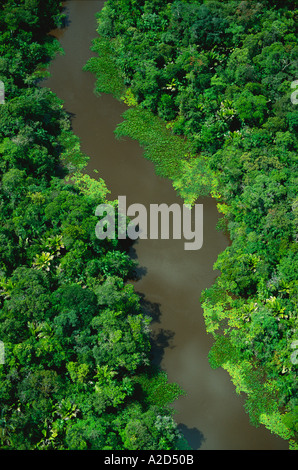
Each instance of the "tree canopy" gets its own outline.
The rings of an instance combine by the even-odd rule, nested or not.
[[[133,275],[135,266],[123,245],[116,240],[97,240],[95,233],[96,222],[95,211],[97,205],[106,201],[108,189],[102,179],[95,180],[82,172],[88,158],[81,152],[79,140],[72,132],[70,120],[59,99],[48,88],[39,88],[39,80],[46,75],[47,65],[61,47],[46,33],[64,20],[59,1],[25,0],[5,0],[0,5],[0,50],[0,78],[5,85],[5,103],[0,105],[0,337],[5,347],[5,363],[0,365],[0,447],[7,450],[110,450],[173,449],[180,445],[181,437],[169,406],[182,392],[178,385],[168,383],[166,375],[151,365],[150,320],[143,312],[139,298],[127,280]]]
[[[238,391],[247,394],[246,407],[254,425],[264,424],[273,432],[288,440],[292,448],[297,448],[297,361],[293,360],[297,338],[297,149],[297,112],[293,91],[297,78],[297,6],[295,1],[181,0],[162,1],[107,0],[98,17],[98,35],[93,44],[93,50],[99,55],[92,58],[86,67],[97,75],[97,91],[111,92],[123,99],[130,106],[116,132],[139,140],[146,148],[146,155],[154,162],[159,173],[172,179],[175,188],[187,203],[193,204],[199,196],[209,194],[216,198],[222,216],[217,227],[228,232],[231,241],[230,246],[219,256],[215,266],[221,273],[212,287],[204,292],[201,299],[208,332],[214,334],[215,342],[210,352],[210,362],[213,367],[221,366],[228,370]],[[162,151],[157,151],[161,134],[165,141],[174,141],[178,136],[182,150],[172,152],[169,145]],[[104,70],[100,66],[103,50],[110,58]],[[110,73],[115,79],[112,87],[102,86]]]

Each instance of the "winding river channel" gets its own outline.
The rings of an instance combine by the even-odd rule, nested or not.
[[[176,421],[193,449],[212,450],[272,450],[287,449],[287,444],[264,428],[256,428],[251,425],[243,407],[243,398],[237,395],[228,375],[223,369],[211,370],[207,356],[213,340],[206,332],[203,315],[199,300],[202,290],[212,285],[219,273],[213,270],[213,265],[219,253],[227,247],[228,241],[225,235],[216,230],[216,224],[219,217],[215,202],[210,198],[199,200],[204,210],[204,246],[198,251],[184,251],[184,240],[138,240],[131,250],[131,256],[137,259],[139,264],[139,280],[134,281],[135,289],[142,296],[145,307],[153,318],[152,329],[154,360],[166,371],[170,382],[177,382],[187,393],[174,403]],[[127,139],[117,141],[114,135],[115,128],[122,120],[121,116],[126,109],[126,105],[109,95],[94,96],[95,77],[81,69],[93,54],[90,50],[91,42],[96,36],[96,13],[103,7],[104,1],[90,0],[73,0],[64,2],[68,19],[64,28],[50,32],[60,41],[66,55],[57,55],[50,67],[51,77],[43,83],[64,100],[65,108],[72,116],[73,131],[80,138],[82,151],[91,158],[86,170],[91,176],[103,178],[111,192],[109,198],[114,199],[121,195],[127,196],[127,204],[138,203],[148,206],[153,203],[182,204],[169,180],[158,177],[151,162],[143,157],[143,151],[138,142]]]

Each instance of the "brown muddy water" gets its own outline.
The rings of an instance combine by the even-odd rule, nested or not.
[[[203,204],[204,216],[204,236],[203,247],[196,251],[184,251],[184,240],[138,240],[131,250],[131,255],[138,260],[140,279],[134,282],[136,291],[141,295],[148,310],[152,316],[152,335],[154,343],[154,360],[167,372],[169,381],[179,383],[187,395],[178,399],[174,404],[176,421],[193,449],[210,450],[278,450],[287,449],[287,443],[272,434],[263,427],[256,428],[251,425],[243,407],[243,399],[237,395],[227,372],[221,369],[211,370],[207,356],[213,341],[211,336],[206,334],[203,314],[199,300],[202,290],[211,286],[219,273],[212,269],[218,255],[228,244],[227,238],[215,228],[219,216],[215,202],[209,197],[197,202]],[[122,121],[121,115],[128,108],[109,95],[94,96],[95,77],[81,69],[93,54],[90,50],[91,42],[96,36],[96,23],[95,14],[103,7],[104,1],[90,0],[72,0],[64,3],[68,17],[66,27],[52,32],[59,40],[65,52],[63,56],[58,55],[50,66],[51,77],[43,83],[64,100],[65,108],[72,116],[73,131],[81,139],[81,149],[91,158],[86,170],[91,176],[103,178],[111,192],[110,199],[126,196],[127,204],[140,203],[149,208],[149,203],[183,204],[176,194],[169,180],[158,177],[154,171],[154,165],[143,157],[143,151],[137,142],[127,139],[117,141],[114,135],[115,126]]]

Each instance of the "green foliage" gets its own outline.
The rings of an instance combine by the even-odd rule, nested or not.
[[[297,79],[297,4],[292,1],[283,2],[185,1],[135,2],[131,0],[108,0],[98,18],[99,41],[110,41],[115,64],[126,88],[121,96],[130,108],[124,115],[124,120],[115,131],[118,136],[127,135],[138,140],[145,149],[145,155],[155,163],[157,172],[172,179],[174,187],[186,203],[194,204],[199,196],[210,194],[217,199],[219,211],[223,214],[220,224],[229,234],[231,244],[219,257],[215,265],[221,274],[212,287],[203,293],[202,300],[207,331],[215,336],[215,342],[210,354],[211,365],[224,367],[228,370],[239,392],[243,391],[247,396],[246,408],[255,424],[263,423],[271,430],[290,442],[291,448],[295,448],[297,440],[295,421],[297,382],[297,364],[293,363],[291,346],[297,337],[297,149],[297,110],[291,100],[291,83]],[[131,427],[136,430],[140,424],[135,420]],[[95,71],[100,84],[100,70]]]
[[[97,75],[98,78],[95,91],[99,94],[102,93],[111,93],[118,98],[122,95],[123,89],[123,80],[120,74],[114,59],[112,43],[104,38],[98,38],[93,41],[92,50],[97,53],[98,56],[90,58],[84,69],[85,71],[89,71]]]
[[[63,109],[63,103],[49,90],[37,87],[42,64],[48,62],[58,48],[48,39],[47,31],[62,21],[58,0],[49,0],[46,5],[41,0],[19,1],[8,0],[0,6],[1,38],[0,78],[4,81],[7,93],[5,104],[0,105],[0,206],[0,337],[5,346],[5,364],[0,364],[0,449],[27,450],[175,449],[179,435],[168,404],[174,399],[171,393],[158,400],[152,395],[145,400],[138,392],[137,377],[151,374],[150,355],[150,319],[142,313],[139,297],[127,281],[134,271],[135,263],[118,241],[98,240],[95,234],[95,207],[105,201],[109,191],[102,179],[96,180],[82,173],[88,157],[81,152],[79,139],[72,132],[69,118]],[[117,70],[105,72],[116,95],[119,90]],[[104,46],[104,63],[111,49],[107,40]],[[163,388],[176,388],[164,379]],[[141,432],[136,441],[130,432]]]
[[[145,157],[154,162],[157,174],[166,177],[174,179],[180,174],[180,168],[181,162],[189,150],[189,145],[178,137],[171,134],[166,128],[158,117],[153,115],[147,110],[137,107],[132,107],[123,114],[124,121],[118,125],[115,133],[117,137],[128,136],[133,139],[138,140],[145,150]]]

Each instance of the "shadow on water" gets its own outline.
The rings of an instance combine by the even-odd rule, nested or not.
[[[163,359],[166,351],[170,349],[175,349],[175,332],[169,329],[160,328],[158,329],[152,329],[150,337],[151,351],[151,362],[152,366],[160,370],[163,370],[162,365]],[[163,315],[161,310],[162,306],[156,302],[149,301],[144,293],[140,292],[135,289],[137,295],[139,296],[142,312],[146,315],[151,318],[152,324],[160,324]],[[188,446],[193,450],[199,449],[206,439],[201,431],[195,427],[191,428],[181,423],[178,425],[178,429],[183,436]],[[136,283],[142,279],[147,273],[147,268],[140,265],[137,253],[135,246],[137,242],[132,242],[127,240],[124,242],[129,252],[131,258],[138,263],[131,280],[130,281],[137,287]]]
[[[69,8],[64,5],[62,8],[62,9],[61,13],[64,15],[61,20],[61,29],[65,30],[66,28],[70,27],[70,26],[72,22],[70,18],[70,15]]]
[[[132,259],[137,262],[137,265],[130,281],[134,284],[136,293],[139,297],[142,311],[145,315],[151,318],[151,322],[157,324],[161,322],[162,315],[160,303],[150,301],[146,298],[145,294],[137,291],[137,282],[141,280],[147,273],[147,268],[139,264],[137,253],[134,247],[136,242],[132,242],[126,241],[127,248],[129,244],[129,254]],[[151,349],[152,363],[156,366],[160,368],[164,354],[166,349],[174,349],[173,342],[175,333],[169,329],[162,328],[157,331],[151,331],[151,336],[150,340],[151,344]]]
[[[175,333],[169,329],[164,329],[162,328],[157,331],[151,331],[150,339],[151,349],[151,361],[154,366],[161,368],[161,365],[164,355],[166,349],[172,349],[176,347],[173,344]],[[143,293],[135,291],[140,299],[140,303],[143,314],[151,318],[152,323],[160,323],[160,318],[162,317],[162,313],[160,308],[160,304],[152,302],[147,299]]]
[[[174,342],[175,332],[168,329],[161,328],[157,331],[151,331],[150,343],[151,345],[151,364],[158,369],[162,369],[161,365],[164,357],[165,351],[171,349],[175,348]],[[198,450],[205,440],[205,438],[202,432],[196,428],[189,428],[183,423],[178,424],[178,429],[181,433],[186,441],[188,446],[193,450]],[[151,318],[153,323],[159,323],[162,316],[162,313],[160,309],[160,304],[148,301],[142,293],[137,292],[140,298],[141,307],[143,312]]]
[[[138,258],[136,250],[134,246],[137,242],[133,241],[133,242],[127,238],[128,239],[122,240],[122,246],[128,253],[131,259],[137,263],[136,268],[135,266],[134,272],[131,279],[132,280],[136,282],[140,280],[144,277],[145,277],[148,271],[148,270],[145,266],[141,266],[141,265]]]
[[[180,423],[178,426],[178,429],[183,435],[187,441],[190,447],[194,450],[199,450],[205,440],[205,438],[203,434],[196,428],[190,428],[185,425]]]
[[[161,367],[162,360],[163,360],[166,349],[173,349],[176,347],[173,345],[175,333],[168,329],[161,329],[156,333],[151,334],[151,354],[152,358],[151,360],[152,364],[157,365],[155,366]]]

